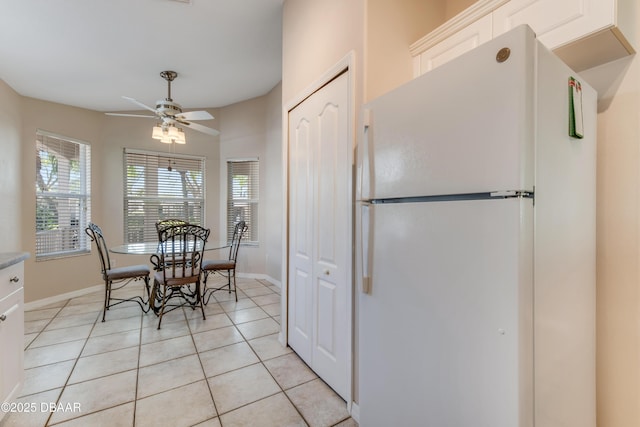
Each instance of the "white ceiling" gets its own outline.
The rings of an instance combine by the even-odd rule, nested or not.
[[[120,97],[128,96],[153,107],[156,101],[167,97],[167,84],[158,74],[164,70],[174,70],[179,74],[172,84],[172,98],[186,109],[219,107],[266,94],[280,81],[282,43],[281,22],[282,0],[0,0],[0,78],[21,95],[99,111],[137,110],[141,109]]]

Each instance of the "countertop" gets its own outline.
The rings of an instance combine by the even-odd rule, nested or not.
[[[20,262],[30,257],[30,254],[27,252],[0,252],[0,269],[3,269]]]

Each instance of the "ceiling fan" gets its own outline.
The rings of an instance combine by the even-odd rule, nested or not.
[[[123,98],[141,107],[154,113],[154,115],[122,114],[120,113],[105,113],[108,115],[115,116],[134,117],[151,118],[161,121],[160,127],[165,130],[172,127],[182,126],[213,136],[218,136],[220,131],[192,122],[202,120],[212,120],[214,117],[206,111],[193,111],[183,112],[181,105],[173,101],[171,97],[171,82],[179,75],[174,71],[161,71],[160,76],[167,81],[168,87],[168,94],[166,99],[157,101],[155,108],[150,107],[130,97],[123,96]]]

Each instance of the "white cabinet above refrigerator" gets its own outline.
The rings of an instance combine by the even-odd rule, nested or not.
[[[528,24],[536,33],[539,40],[576,71],[581,71],[636,53],[629,41],[634,39],[634,0],[508,0],[479,0],[470,7],[411,45],[410,49],[414,63],[414,76],[420,75],[476,46],[478,41],[482,43],[522,24]]]

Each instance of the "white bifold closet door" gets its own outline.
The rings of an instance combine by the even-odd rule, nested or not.
[[[351,144],[348,125],[348,73],[345,72],[311,95],[289,113],[289,212],[288,331],[288,343],[303,360],[328,384],[346,400],[350,382],[348,378],[351,346],[351,332],[348,320],[348,294],[351,290],[351,192]]]

